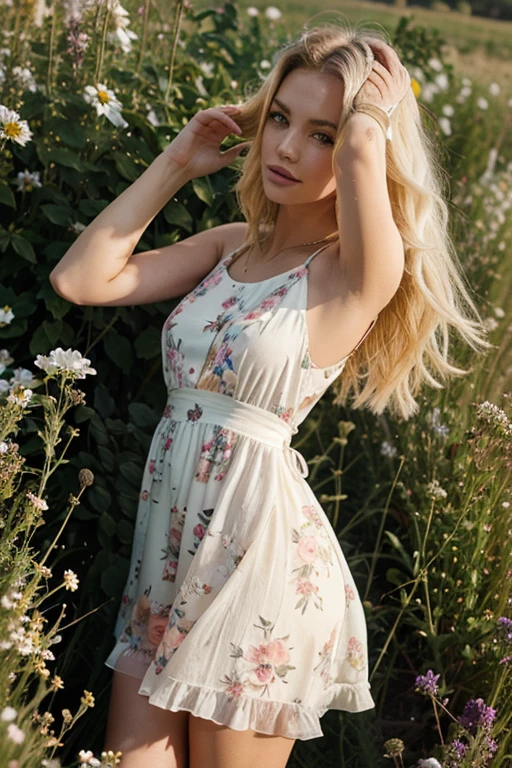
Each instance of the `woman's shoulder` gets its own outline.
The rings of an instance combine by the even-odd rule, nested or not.
[[[237,249],[244,243],[248,227],[248,222],[230,222],[216,228],[222,236],[221,240],[223,244],[219,262],[229,254]]]

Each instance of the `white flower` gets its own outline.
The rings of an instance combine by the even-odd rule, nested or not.
[[[462,103],[470,96],[472,92],[472,88],[468,86],[464,86],[461,90],[459,94],[455,97],[455,99],[458,103]]]
[[[203,72],[206,76],[211,76],[214,70],[214,66],[213,62],[199,62],[199,67]]]
[[[128,126],[128,124],[121,115],[120,112],[122,105],[116,97],[114,92],[103,84],[98,84],[94,86],[89,85],[85,87],[85,91],[84,100],[88,103],[95,107],[98,115],[104,115],[117,127],[122,129]]]
[[[415,78],[419,83],[423,84],[425,77],[423,70],[419,67],[418,66],[414,66],[411,70],[411,76]]]
[[[452,105],[448,104],[444,104],[446,105],[443,105],[442,110],[443,114],[449,117],[453,116],[455,111]]]
[[[483,97],[479,97],[477,100],[477,104],[480,109],[484,110],[488,109],[489,105],[488,101]]]
[[[33,373],[28,369],[20,367],[14,369],[14,376],[10,380],[10,384],[21,384],[27,387],[31,387],[35,386],[38,382]]]
[[[65,352],[61,347],[51,351],[49,356],[38,355],[34,363],[38,367],[42,368],[48,375],[52,375],[58,372],[78,378],[83,379],[88,374],[96,374],[96,370],[90,367],[89,368],[90,360],[81,356],[79,351],[69,348]]]
[[[464,77],[463,77],[461,81],[463,86],[471,86],[472,84],[472,80],[468,78]]]
[[[421,97],[425,102],[430,103],[435,95],[439,92],[438,86],[434,83],[425,83],[421,93]]]
[[[8,324],[13,320],[15,316],[11,309],[9,305],[5,305],[0,311],[0,327]]]
[[[448,136],[450,136],[452,132],[451,127],[451,123],[448,117],[440,117],[438,121],[441,129],[444,134]]]
[[[0,105],[0,138],[10,140],[24,146],[32,137],[32,132],[29,128],[26,120],[21,120],[19,115],[16,111],[10,110],[3,105]]]
[[[499,307],[494,307],[495,316],[501,319],[505,316],[505,313],[503,309]]]
[[[387,441],[383,441],[381,445],[380,453],[385,456],[394,457],[397,453],[397,448]]]
[[[10,393],[7,398],[8,403],[9,402],[23,407],[28,404],[32,398],[33,392],[30,388],[24,388],[23,385],[14,385]]]
[[[86,225],[78,221],[75,221],[69,228],[69,230],[77,234],[79,234],[86,229]]]
[[[500,88],[499,84],[495,82],[492,82],[489,87],[489,91],[491,95],[495,96],[499,95],[501,89]]]
[[[101,766],[101,761],[94,757],[94,753],[89,750],[87,751],[81,750],[78,755],[79,759],[81,762],[81,768],[87,768],[87,766]]]
[[[53,653],[48,649],[43,649],[41,652],[40,656],[46,661],[51,661],[55,660],[55,657]]]
[[[260,68],[263,69],[267,69],[271,67],[271,63],[267,60],[266,61],[265,59],[260,61]]]
[[[154,110],[150,109],[147,114],[147,118],[148,122],[155,127],[157,127],[161,124]]]
[[[115,0],[111,5],[112,18],[116,28],[115,32],[109,33],[108,37],[110,42],[117,38],[124,53],[129,53],[132,49],[132,40],[138,39],[138,36],[132,31],[128,29],[130,23],[128,11],[119,4],[118,0]]]
[[[18,172],[15,182],[17,189],[20,192],[25,190],[30,191],[34,188],[41,187],[42,185],[40,181],[40,172],[36,171],[31,174],[26,168],[24,172]]]
[[[427,62],[431,69],[433,69],[436,71],[442,71],[443,67],[442,63],[436,58],[430,58]]]
[[[78,590],[79,580],[76,574],[71,570],[64,570],[64,583],[66,590],[74,591]]]
[[[418,763],[419,767],[420,768],[442,768],[442,767],[438,761],[434,758],[429,758],[427,759],[420,759]]]
[[[10,722],[15,719],[17,715],[17,711],[13,707],[7,706],[2,711],[0,715],[0,719],[5,722]]]
[[[427,484],[426,488],[428,495],[434,498],[447,498],[447,493],[439,484],[438,480],[434,480]]]
[[[271,20],[278,20],[282,15],[281,11],[278,8],[273,6],[270,6],[265,9],[265,17]]]
[[[488,330],[492,331],[499,327],[498,326],[498,322],[492,317],[487,317],[483,322],[484,327]]]
[[[253,6],[250,6],[246,8],[246,11],[249,16],[254,17],[259,15],[259,9]]]
[[[35,507],[43,511],[48,510],[48,506],[46,502],[42,499],[34,494],[29,490],[26,495]]]
[[[19,66],[13,67],[12,73],[16,83],[24,90],[28,90],[35,93],[38,89],[36,82],[32,73],[28,68],[23,68]]]
[[[24,742],[25,736],[24,732],[17,726],[11,722],[7,728],[7,734],[9,739],[15,743],[20,744]]]
[[[446,73],[442,72],[435,77],[435,82],[441,90],[446,90],[448,87],[448,77]]]
[[[51,9],[46,6],[45,0],[36,0],[32,13],[32,20],[35,26],[39,28],[43,25],[44,18],[51,15]]]

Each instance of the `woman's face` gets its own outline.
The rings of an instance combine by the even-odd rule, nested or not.
[[[264,189],[268,198],[274,202],[288,204],[299,204],[334,197],[336,193],[336,180],[332,172],[332,154],[343,103],[343,84],[337,76],[330,74],[322,74],[304,69],[295,69],[287,75],[279,87],[266,118],[262,139],[262,176]],[[268,169],[268,165],[281,166],[299,180],[298,183],[283,185],[276,183]],[[327,121],[321,125],[312,121]]]

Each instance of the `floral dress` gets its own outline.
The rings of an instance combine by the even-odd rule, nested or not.
[[[116,644],[105,662],[108,666],[141,679],[139,694],[147,696],[151,704],[173,711],[183,710],[237,730],[251,730],[303,740],[323,736],[319,718],[330,708],[357,713],[375,707],[368,679],[367,632],[363,606],[342,550],[330,522],[305,478],[309,472],[304,458],[290,446],[291,436],[342,370],[350,354],[331,367],[316,368],[309,357],[306,316],[309,263],[325,246],[311,255],[303,265],[259,282],[247,283],[233,280],[227,270],[237,251],[232,251],[181,301],[165,321],[162,333],[163,374],[169,397],[152,440],[142,480],[129,573],[115,628]],[[357,347],[374,326],[375,318]]]

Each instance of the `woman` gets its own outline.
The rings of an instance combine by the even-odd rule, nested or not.
[[[365,616],[358,592],[333,529],[305,479],[309,470],[302,456],[289,445],[292,436],[327,388],[341,376],[341,403],[353,387],[356,405],[380,414],[386,407],[406,419],[418,409],[413,396],[424,381],[439,387],[425,364],[443,376],[466,373],[447,361],[447,329],[451,324],[476,351],[486,346],[478,313],[465,288],[447,235],[447,217],[433,149],[421,123],[409,76],[392,47],[373,35],[322,24],[280,51],[267,78],[245,104],[201,110],[142,175],[87,227],[57,267],[51,279],[58,292],[79,304],[124,305],[150,303],[185,295],[166,321],[162,333],[164,377],[170,396],[151,445],[143,477],[130,570],[116,628],[116,644],[106,663],[115,669],[105,748],[123,751],[122,768],[156,767],[175,768],[284,768],[295,740],[322,736],[319,719],[328,708],[359,712],[375,707],[370,691]],[[162,249],[133,255],[133,250],[150,221],[186,181],[215,172],[234,160],[244,147],[250,147],[236,190],[245,221],[219,226]],[[232,132],[249,139],[220,154],[220,142]],[[368,375],[363,390],[357,391],[362,369]]]

